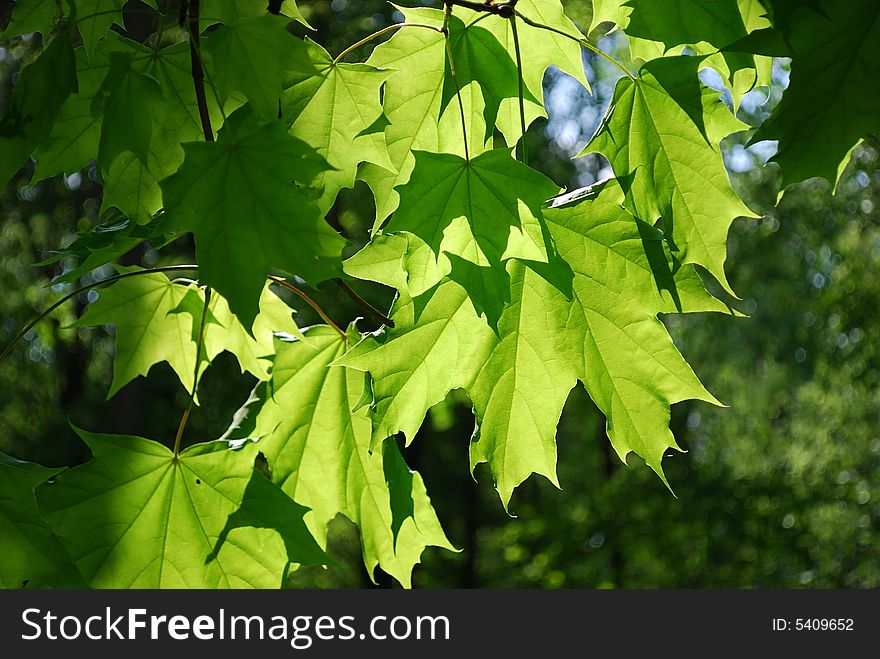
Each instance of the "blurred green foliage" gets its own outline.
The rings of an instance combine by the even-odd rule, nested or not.
[[[872,140],[857,147],[836,191],[817,178],[791,188],[777,202],[779,175],[764,144],[746,148],[744,134],[726,140],[727,163],[736,189],[761,218],[736,221],[729,240],[728,277],[743,299],[734,303],[747,317],[700,315],[664,318],[682,352],[706,385],[728,408],[686,403],[674,407],[672,427],[685,452],[664,460],[674,497],[644,464],[621,465],[608,444],[603,418],[581,388],[571,394],[558,432],[560,492],[543,479],[531,478],[514,496],[508,518],[482,467],[472,479],[466,456],[474,421],[466,399],[454,395],[433,409],[428,422],[405,453],[409,465],[421,471],[439,516],[460,553],[429,551],[413,582],[419,587],[880,587],[880,366],[880,142]],[[29,333],[0,367],[0,451],[53,466],[84,461],[88,453],[66,424],[171,439],[187,394],[164,364],[105,402],[112,369],[113,328],[64,329],[92,299],[84,293]],[[33,316],[72,287],[50,285],[52,277],[76,264],[30,266],[98,223],[101,191],[93,168],[31,186],[25,169],[0,195],[0,342],[5,343]],[[553,71],[545,81],[551,117],[530,129],[530,153],[560,185],[587,185],[605,175],[601,158],[567,159],[587,141],[613,92],[615,73],[589,58],[584,61],[596,95],[590,96]],[[393,6],[378,0],[315,0],[298,3],[316,30],[312,37],[334,54],[395,19]],[[225,356],[206,374],[200,394],[203,405],[190,420],[190,441],[218,437],[253,383]],[[360,565],[356,528],[339,518],[331,526],[329,551],[343,561],[339,568],[300,570],[291,577],[291,586],[356,587],[370,583]],[[373,207],[369,191],[361,184],[342,196],[328,219],[358,246],[367,240]],[[34,49],[32,41],[20,38],[0,46],[0,105],[7,96],[13,75]],[[779,96],[788,76],[782,61],[772,90],[758,91],[743,106],[740,117],[755,126]],[[314,296],[339,321],[361,315],[348,299],[329,287]],[[156,265],[157,254],[145,246],[126,256],[125,263]],[[163,260],[184,260],[192,255],[192,243],[182,239]],[[391,291],[361,291],[380,307],[389,303]],[[309,308],[300,309],[300,325],[318,322]],[[81,279],[81,284],[106,276],[105,267]],[[611,35],[602,47],[623,50]],[[352,62],[365,57],[368,49],[350,55]],[[586,24],[589,11],[574,16]]]

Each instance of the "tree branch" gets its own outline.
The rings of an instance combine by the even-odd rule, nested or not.
[[[214,142],[214,136],[205,92],[204,73],[200,52],[200,27],[199,22],[200,0],[181,0],[181,11],[187,11],[189,16],[189,37],[191,60],[191,71],[197,102],[199,114],[204,136],[207,142]]]
[[[514,15],[514,11],[518,0],[509,0],[506,2],[496,3],[492,0],[487,0],[484,2],[479,2],[471,0],[443,0],[447,7],[460,6],[474,11],[488,13],[497,15],[503,18],[509,18]]]

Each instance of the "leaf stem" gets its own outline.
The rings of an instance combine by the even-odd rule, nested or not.
[[[520,18],[523,22],[532,27],[549,31],[572,40],[578,43],[583,47],[602,57],[620,69],[626,76],[635,81],[636,77],[619,61],[592,44],[586,38],[580,38],[553,27],[536,22],[524,15],[520,11],[514,10],[515,15]]]
[[[303,291],[286,280],[277,276],[268,275],[268,279],[290,290],[296,294],[312,307],[322,320],[335,329],[341,336],[345,342],[348,342],[347,334],[343,331],[311,297]]]
[[[464,146],[465,160],[470,162],[469,149],[469,144],[464,106],[461,95],[461,90],[458,82],[453,54],[450,43],[450,37],[448,29],[448,24],[449,20],[452,15],[452,4],[448,1],[445,6],[445,10],[443,26],[444,39],[447,58],[450,68],[451,77],[456,90],[456,96],[460,112]]]
[[[526,140],[526,124],[524,100],[524,88],[523,69],[520,46],[516,21],[516,15],[513,15],[509,18],[513,37],[518,75],[518,96],[521,128],[520,151],[520,161],[524,164],[528,164],[528,158]]]
[[[201,316],[198,335],[193,385],[190,394],[190,398],[181,418],[177,431],[173,448],[173,455],[175,459],[178,458],[182,436],[192,409],[195,399],[197,390],[199,371],[201,363],[201,357],[203,349],[206,323],[209,311],[212,290],[207,286],[205,289],[205,299]]]
[[[346,48],[338,55],[334,58],[333,63],[337,64],[348,54],[363,45],[391,31],[406,27],[415,27],[428,29],[439,32],[443,32],[442,28],[427,24],[417,23],[408,23],[404,22],[391,25],[381,29],[367,36]]]
[[[81,293],[104,284],[139,275],[175,271],[198,271],[198,265],[180,265],[164,266],[128,272],[118,274],[80,287],[65,296],[40,313],[17,333],[4,348],[0,354],[0,363],[6,358],[16,344],[32,329],[41,321],[64,303]]]
[[[351,287],[347,282],[338,278],[333,280],[343,292],[357,304],[371,315],[377,320],[383,324],[391,328],[395,327],[394,321],[389,317],[384,314],[364,299],[355,291]]]
[[[21,329],[4,347],[0,355],[0,364],[6,358],[17,343],[32,329],[44,319],[63,304],[81,293],[97,287],[131,277],[164,272],[185,271],[198,271],[199,266],[195,264],[181,264],[142,269],[118,274],[79,287],[66,295],[41,312]],[[329,326],[334,327],[342,336],[347,337],[340,327],[335,324],[318,304],[304,292],[283,279],[268,274],[267,279],[279,284],[293,291],[309,304]],[[340,287],[362,307],[390,327],[394,327],[394,322],[364,300],[355,292],[343,283]]]
[[[199,114],[204,136],[207,142],[214,142],[214,136],[205,92],[204,73],[200,52],[200,27],[199,22],[200,0],[188,0],[188,12],[189,18],[188,25],[191,62],[191,74],[193,80]]]

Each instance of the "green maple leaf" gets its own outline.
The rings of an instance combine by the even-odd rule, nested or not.
[[[344,241],[323,219],[314,201],[293,182],[306,183],[312,181],[327,165],[307,144],[288,135],[280,121],[256,126],[243,111],[227,120],[216,143],[187,143],[185,160],[178,172],[160,182],[169,226],[194,233],[201,280],[221,294],[246,327],[250,327],[257,313],[259,296],[271,267],[297,274],[315,284],[341,273],[340,256]]]
[[[684,46],[696,54],[704,55],[703,66],[712,68],[720,74],[724,83],[730,90],[736,107],[744,95],[758,85],[770,85],[773,59],[744,53],[718,52],[720,48],[737,41],[749,33],[769,25],[765,9],[760,0],[659,0],[645,3],[634,0],[597,0],[591,29],[603,22],[613,22],[625,30],[633,59],[644,62],[672,54],[680,54]]]
[[[401,200],[400,206],[386,227],[388,232],[407,231],[423,239],[436,253],[440,252],[444,231],[458,218],[466,218],[479,249],[488,259],[517,258],[541,261],[547,261],[546,244],[540,228],[541,209],[544,203],[559,191],[558,186],[536,171],[513,159],[508,149],[498,149],[484,153],[470,161],[452,154],[416,153],[416,164],[410,182],[400,188]]]
[[[64,470],[59,468],[48,468],[32,463],[22,462],[0,452],[0,554],[3,558],[0,568],[0,587],[9,589],[30,587],[83,587],[85,584],[60,540],[47,523],[38,509],[34,491],[35,487]]]
[[[267,119],[277,117],[285,72],[292,71],[314,74],[314,69],[309,60],[304,44],[286,30],[288,19],[268,14],[249,18],[245,18],[219,28],[205,39],[201,50],[205,53],[209,79],[213,81],[222,99],[228,97],[236,91],[242,92],[258,114]]]
[[[510,261],[511,301],[504,309],[495,332],[479,317],[462,286],[447,279],[420,299],[401,297],[394,309],[395,326],[378,339],[366,338],[337,363],[369,372],[372,379],[374,444],[400,431],[411,441],[429,409],[455,388],[465,389],[474,404],[478,433],[471,445],[471,465],[488,462],[505,506],[515,487],[534,471],[556,483],[555,429],[568,393],[579,379],[608,418],[608,435],[621,458],[634,451],[662,476],[661,457],[675,442],[668,428],[670,404],[690,398],[714,402],[676,349],[656,314],[677,311],[723,311],[727,308],[707,294],[695,270],[676,261],[657,230],[631,216],[622,206],[625,197],[618,186],[608,183],[597,197],[566,208],[547,211],[547,223],[559,250],[574,272],[570,299],[547,281],[539,263],[528,267],[516,261]]]
[[[300,332],[291,315],[293,310],[267,287],[263,289],[259,303],[260,311],[253,324],[253,335],[243,326],[231,311],[226,301],[219,295],[213,295],[208,308],[215,322],[206,325],[204,341],[207,358],[211,361],[223,351],[228,351],[235,356],[243,373],[248,372],[260,380],[267,380],[274,351],[273,335],[277,332],[299,337]],[[190,295],[197,294],[197,308],[204,303],[203,292],[191,290]]]
[[[547,262],[553,254],[542,226],[542,205],[558,191],[558,187],[544,176],[513,159],[508,149],[498,149],[486,152],[469,161],[453,154],[416,153],[416,164],[408,184],[400,188],[400,206],[386,227],[387,233],[406,232],[422,241],[434,256],[420,267],[412,267],[411,275],[424,277],[424,266],[435,270],[439,276],[452,272],[456,280],[460,274],[467,284],[481,284],[468,290],[482,310],[498,310],[498,293],[506,289],[506,278],[501,261],[511,258]],[[457,271],[441,252],[447,252],[460,258]],[[481,267],[480,272],[470,268],[464,260]],[[468,228],[462,231],[462,222],[466,222]],[[498,315],[490,312],[493,322]],[[427,287],[437,282],[428,281]]]
[[[44,38],[49,35],[57,19],[63,15],[60,2],[52,0],[17,0],[10,22],[4,31],[0,35],[0,41],[5,41],[13,37],[33,33],[40,33]]]
[[[100,136],[102,115],[92,114],[92,103],[108,71],[110,52],[120,49],[126,52],[129,47],[138,48],[135,44],[112,33],[90,57],[82,47],[75,49],[76,73],[78,84],[77,92],[68,97],[62,106],[47,138],[35,154],[36,163],[34,180],[39,181],[63,172],[69,174],[80,170],[91,160],[96,158]]]
[[[758,0],[653,0],[649,2],[629,0],[626,5],[632,8],[625,29],[628,35],[663,42],[667,49],[679,45],[706,42],[719,49],[745,36],[748,32],[742,14],[742,9],[749,9],[753,6],[761,7]]]
[[[753,135],[750,141],[779,140],[778,151],[771,160],[780,164],[784,186],[815,176],[824,177],[833,184],[837,181],[840,165],[857,142],[868,135],[880,133],[880,96],[875,91],[880,85],[880,76],[876,64],[880,59],[880,5],[870,0],[839,1],[825,0],[817,11],[812,7],[788,8],[789,18],[772,29],[756,32],[732,47],[768,55],[792,57],[790,84],[772,114]]]
[[[125,152],[115,160],[106,174],[101,212],[113,206],[140,223],[148,222],[154,213],[163,206],[159,181],[177,171],[184,159],[183,142],[202,139],[203,130],[191,76],[189,44],[179,43],[157,51],[138,52],[133,58],[133,66],[144,75],[158,82],[163,95],[162,102],[153,105],[150,137],[145,159],[132,152]],[[223,117],[212,94],[207,96],[208,110],[212,126],[219,126]]]
[[[152,366],[163,361],[169,364],[187,390],[192,390],[196,363],[196,343],[193,339],[193,318],[175,312],[185,300],[189,286],[176,284],[160,273],[150,273],[122,280],[102,290],[99,299],[88,307],[85,313],[73,326],[82,327],[110,324],[116,325],[116,350],[113,368],[113,379],[108,394],[108,398],[137,376],[146,376]],[[200,312],[194,327],[199,327]],[[200,374],[207,365],[201,364]]]
[[[752,215],[733,190],[719,155],[719,126],[730,128],[738,124],[716,100],[712,107],[711,99],[718,94],[701,88],[696,77],[698,58],[668,57],[649,62],[640,71],[637,79],[623,78],[617,85],[609,116],[583,153],[599,151],[608,158],[615,173],[628,190],[627,200],[636,215],[652,223],[661,217],[667,238],[682,262],[702,265],[732,294],[724,271],[727,233],[734,218]]]
[[[253,325],[253,335],[240,324],[221,295],[213,295],[209,305],[205,328],[203,354],[197,355],[198,335],[204,304],[204,291],[195,285],[174,283],[161,273],[148,273],[118,281],[102,291],[98,300],[90,305],[74,326],[91,326],[110,324],[116,325],[116,350],[113,379],[108,398],[137,376],[147,376],[153,365],[167,361],[187,391],[192,391],[197,357],[199,361],[199,378],[214,358],[225,350],[233,354],[244,372],[249,372],[259,379],[266,379],[273,349],[272,334],[277,331],[297,335],[299,330],[291,317],[291,309],[265,286],[260,297],[260,311]]]
[[[457,110],[457,101],[453,101],[458,90],[473,81],[480,85],[484,102],[482,114],[485,126],[483,140],[491,136],[491,130],[499,121],[499,113],[503,104],[509,109],[516,107],[518,114],[519,78],[515,57],[505,48],[505,44],[513,46],[511,37],[510,44],[499,42],[499,36],[474,19],[469,24],[454,14],[448,23],[450,52],[455,68],[454,76],[451,66],[447,66],[441,107]],[[509,143],[516,142],[520,132],[519,115],[511,126],[510,111],[505,115],[509,121],[501,121],[499,126]],[[541,107],[537,96],[527,86],[523,91],[523,97],[530,105],[529,119],[533,119],[540,113],[534,110],[535,106]],[[507,37],[502,28],[502,38]]]
[[[383,141],[376,142],[367,131],[382,115],[380,89],[391,73],[365,64],[336,63],[323,48],[311,41],[307,41],[306,46],[310,60],[316,70],[316,75],[292,75],[282,96],[283,119],[290,125],[289,133],[313,147],[334,168],[321,171],[313,184],[322,191],[318,204],[322,213],[328,212],[341,188],[353,188],[359,162],[367,161],[391,168]]]
[[[73,282],[85,274],[124,255],[145,241],[156,237],[155,230],[159,221],[144,226],[136,225],[127,218],[116,216],[91,228],[86,232],[78,236],[76,240],[66,247],[55,251],[48,257],[34,266],[44,266],[59,262],[64,259],[75,259],[79,262],[76,267],[65,271],[53,279],[53,284]]]
[[[734,42],[755,28],[752,23],[767,13],[762,0],[647,0],[593,0],[593,11],[590,32],[603,23],[610,22],[624,29],[629,36],[645,40],[662,42],[667,50],[682,45],[692,45],[704,42],[719,48]]]
[[[565,37],[557,32],[534,27],[520,20],[517,21],[523,81],[530,97],[525,97],[527,127],[539,116],[546,116],[542,103],[533,99],[543,99],[543,80],[546,69],[553,66],[575,78],[586,90],[590,89],[584,70],[581,47],[576,40],[584,38],[572,21],[567,17],[560,0],[520,0],[515,9],[531,20],[567,34],[572,38]],[[494,17],[484,20],[481,12],[457,8],[456,12],[469,27],[479,21],[479,26],[494,35],[514,63],[516,62],[516,51],[511,20]],[[515,144],[521,135],[520,109],[517,98],[507,98],[500,101],[497,124],[508,144]]]
[[[47,139],[60,109],[67,97],[77,91],[76,62],[69,35],[63,34],[52,40],[36,60],[21,71],[20,79],[13,89],[0,123],[0,150],[4,154],[0,163],[0,185],[5,185],[24,163],[28,156]]]
[[[276,338],[276,353],[266,400],[254,419],[253,434],[261,438],[257,445],[268,460],[274,481],[293,499],[311,509],[305,518],[310,530],[323,545],[326,541],[326,524],[340,512],[360,527],[364,562],[371,577],[377,564],[408,588],[412,570],[427,545],[451,548],[432,508],[421,477],[400,465],[396,446],[370,453],[370,420],[365,416],[353,411],[364,390],[364,374],[332,364],[346,351],[346,344],[335,330],[325,326],[309,328],[302,340],[288,341]]]
[[[359,176],[373,191],[377,210],[373,233],[400,203],[397,188],[409,181],[415,164],[414,151],[466,155],[461,112],[457,101],[451,102],[457,89],[451,80],[443,34],[422,28],[399,28],[389,41],[379,45],[370,56],[368,63],[392,72],[385,86],[383,108],[389,123],[383,132],[391,168],[368,163],[362,166]],[[469,155],[474,157],[484,153],[489,143],[486,117],[501,117],[505,132],[519,134],[518,75],[509,71],[510,56],[492,33],[485,31],[482,23],[469,33],[464,22],[456,18],[456,39],[453,51],[466,66],[456,78],[463,107]],[[443,12],[430,9],[401,8],[407,22],[440,27],[443,23]],[[505,73],[500,82],[485,82],[475,77],[474,67],[493,78],[498,76],[487,73],[491,63],[474,57],[481,54],[486,57],[501,57]],[[538,115],[535,110],[539,105],[528,91],[529,122]],[[488,91],[483,88],[484,83],[492,87]]]
[[[389,123],[383,133],[392,170],[369,164],[363,166],[359,175],[370,187],[376,199],[376,221],[374,232],[397,207],[399,198],[395,188],[408,181],[415,163],[412,152],[416,150],[440,152],[440,134],[439,127],[442,110],[442,95],[446,64],[445,37],[439,32],[422,28],[399,28],[390,39],[376,47],[366,62],[370,65],[392,71],[384,89],[383,109]],[[442,12],[431,9],[401,8],[407,22],[442,26]]]
[[[592,0],[592,11],[591,20],[588,31],[591,32],[597,28],[603,23],[611,23],[624,28],[628,25],[628,18],[632,11],[632,7],[628,5],[628,0]]]
[[[77,18],[77,25],[87,54],[91,55],[95,50],[101,40],[106,37],[112,25],[116,24],[122,26],[123,22],[122,8],[128,0],[77,0],[76,4]]]
[[[98,166],[106,172],[115,159],[125,151],[129,151],[142,162],[146,162],[152,134],[153,111],[163,100],[160,86],[156,80],[133,69],[133,59],[120,52],[110,52],[110,64],[106,77],[92,100],[92,115],[103,114],[103,120],[97,158]]]
[[[109,73],[111,57],[123,57],[130,63],[128,74],[136,79],[157,81],[162,94],[161,101],[154,96],[155,87],[149,82],[152,120],[141,106],[140,96],[130,97],[137,109],[125,114],[111,113],[110,130],[121,136],[122,144],[130,139],[128,124],[131,117],[138,117],[139,130],[147,135],[146,159],[130,151],[121,152],[104,172],[104,190],[101,213],[115,207],[139,223],[147,223],[163,204],[158,181],[174,173],[182,163],[184,154],[181,142],[200,139],[203,133],[191,76],[190,54],[188,43],[180,43],[155,51],[110,32],[89,58],[82,47],[76,50],[80,90],[64,104],[49,137],[36,154],[37,163],[34,179],[40,180],[56,174],[78,171],[94,158],[106,136],[102,136],[104,113],[96,98]],[[213,126],[219,126],[222,116],[212,95],[208,96],[208,107]],[[146,140],[142,139],[139,144],[142,151]]]
[[[277,488],[273,491],[264,484],[253,485],[254,480],[266,479],[252,467],[258,451],[252,443],[233,451],[225,440],[193,445],[177,456],[159,443],[139,437],[95,434],[76,430],[92,451],[92,461],[68,471],[37,491],[40,505],[50,523],[63,537],[82,575],[95,588],[278,588],[283,582],[289,563],[321,564],[328,561],[301,521],[306,510],[290,501]],[[293,509],[297,516],[286,516],[286,525],[278,529],[276,512]],[[259,495],[250,501],[247,495],[253,491]]]

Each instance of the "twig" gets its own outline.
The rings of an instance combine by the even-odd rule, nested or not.
[[[357,304],[371,315],[377,320],[390,328],[394,328],[395,324],[393,320],[384,314],[360,296],[357,292],[352,289],[346,281],[338,278],[334,280],[338,287]]]
[[[495,3],[490,0],[483,2],[478,2],[471,0],[444,0],[446,7],[459,6],[475,11],[498,15],[503,18],[510,18],[514,13],[517,2],[517,0],[510,0],[507,2]]]
[[[198,334],[196,356],[194,372],[194,378],[189,401],[180,420],[175,439],[173,450],[174,459],[178,458],[180,446],[182,436],[192,409],[195,400],[198,383],[198,379],[205,333],[206,321],[209,311],[209,306],[212,292],[210,288],[206,286],[205,293],[205,299]]]
[[[66,295],[39,314],[15,335],[0,353],[0,363],[7,357],[16,343],[20,340],[43,319],[63,304],[83,292],[104,284],[113,282],[130,277],[154,273],[174,271],[193,271],[198,270],[198,265],[172,265],[140,270],[118,274],[99,281],[84,285]]]
[[[314,300],[303,291],[286,280],[269,274],[268,279],[294,292],[313,308],[316,312],[325,322],[336,330],[347,343],[348,341],[347,334],[340,328]]]
[[[214,138],[204,85],[204,73],[200,53],[200,27],[199,22],[200,0],[182,0],[182,4],[188,4],[191,64],[191,71],[203,134],[207,142],[213,142]]]

